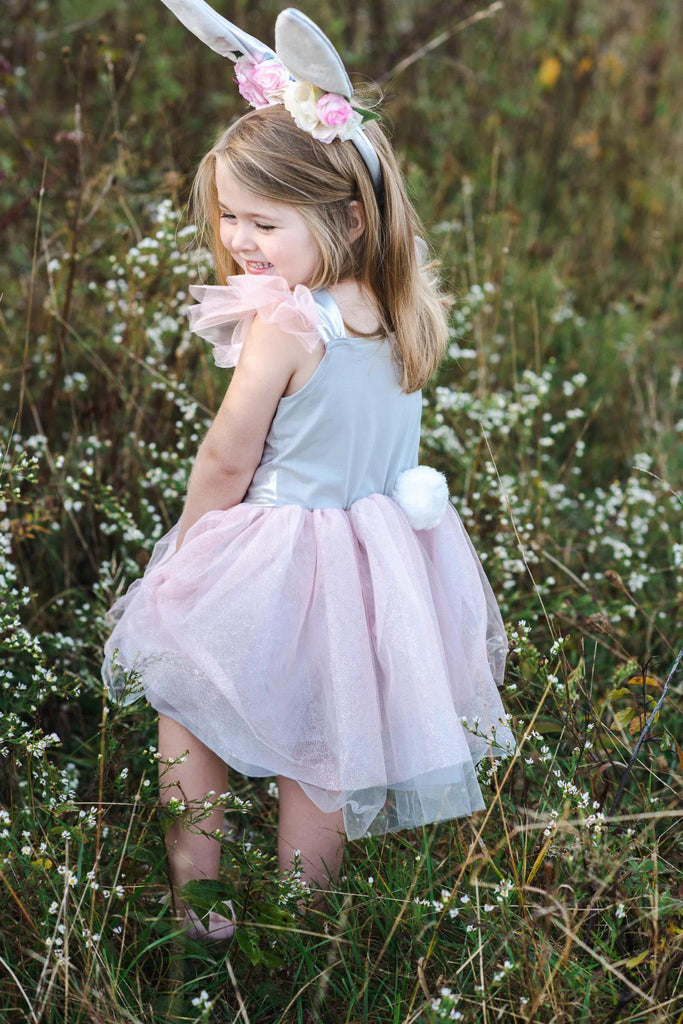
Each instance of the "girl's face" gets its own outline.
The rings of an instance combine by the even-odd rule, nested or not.
[[[294,207],[287,204],[261,198],[248,190],[235,179],[223,161],[217,160],[215,176],[220,214],[220,235],[222,243],[245,273],[277,275],[283,277],[292,289],[298,284],[306,284],[311,278],[317,266],[320,251],[318,243],[302,217]]]

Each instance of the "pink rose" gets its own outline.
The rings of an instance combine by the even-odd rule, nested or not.
[[[280,62],[273,59],[266,59],[254,66],[252,80],[261,90],[267,98],[272,99],[274,94],[280,94],[289,80],[289,74],[287,70]]]
[[[316,105],[317,112],[321,122],[326,125],[330,126],[341,127],[345,126],[354,113],[353,109],[349,103],[341,96],[334,94],[327,93],[320,97]]]
[[[283,89],[285,84],[289,80],[289,75],[284,66],[274,59],[266,58],[259,62],[248,56],[241,56],[235,63],[236,81],[241,94],[253,107],[260,108],[270,105],[274,102],[280,102],[280,99],[272,95]]]

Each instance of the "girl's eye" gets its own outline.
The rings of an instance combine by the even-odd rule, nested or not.
[[[260,224],[255,222],[257,228],[264,231],[268,232],[274,230],[274,226]],[[234,220],[234,215],[225,212],[221,212],[220,216],[222,220],[223,219],[230,219]]]

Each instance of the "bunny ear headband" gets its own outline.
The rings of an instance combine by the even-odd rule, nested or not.
[[[252,106],[257,108],[283,103],[299,127],[325,144],[338,137],[354,144],[368,168],[380,211],[383,207],[384,185],[380,163],[376,151],[363,131],[363,123],[379,115],[352,105],[353,88],[341,58],[330,41],[312,20],[296,8],[287,8],[278,15],[275,26],[275,51],[222,17],[203,0],[161,0],[189,30],[213,50],[235,62],[236,78],[239,90]]]

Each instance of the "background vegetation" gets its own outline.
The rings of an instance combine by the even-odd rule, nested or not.
[[[349,845],[333,911],[303,928],[291,915],[297,880],[277,881],[275,783],[231,774],[223,875],[217,888],[196,893],[197,906],[230,896],[242,921],[227,955],[179,940],[161,897],[167,885],[157,773],[155,712],[142,701],[124,713],[108,703],[99,675],[106,609],[143,569],[154,543],[179,516],[194,452],[224,393],[226,377],[185,323],[188,282],[212,279],[208,256],[195,248],[185,208],[192,171],[219,127],[245,110],[225,63],[187,35],[160,2],[6,0],[0,32],[2,435],[0,667],[0,1018],[35,1022],[218,1021],[435,1022],[439,1020],[556,1022],[681,1020],[681,909],[681,604],[680,469],[681,9],[671,1],[515,0],[480,8],[471,1],[299,0],[330,35],[359,81],[371,77],[385,89],[382,110],[453,296],[451,351],[426,395],[422,460],[446,471],[453,500],[482,559],[510,631],[505,697],[521,756],[481,775],[489,808],[473,817]],[[221,12],[268,41],[279,5],[263,0],[222,0]]]

